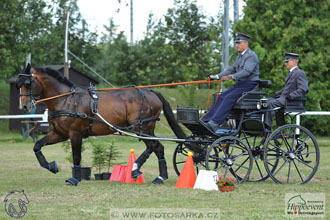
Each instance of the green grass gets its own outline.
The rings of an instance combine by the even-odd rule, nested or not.
[[[279,185],[269,180],[258,183],[245,183],[238,186],[236,191],[225,193],[214,191],[208,191],[188,189],[176,189],[175,185],[178,178],[174,171],[172,163],[172,155],[177,143],[169,142],[164,142],[169,175],[169,178],[164,185],[156,186],[150,182],[158,175],[158,165],[156,157],[153,153],[142,168],[146,184],[124,184],[116,182],[100,181],[82,181],[78,187],[64,186],[64,180],[71,176],[71,165],[65,159],[66,154],[60,144],[43,147],[43,153],[49,161],[56,160],[61,167],[61,172],[55,175],[40,167],[32,150],[33,144],[31,139],[21,141],[18,133],[7,133],[4,138],[1,132],[0,141],[0,194],[1,198],[0,207],[0,219],[11,219],[5,212],[2,202],[7,194],[13,190],[24,190],[30,202],[28,206],[28,213],[21,219],[60,219],[109,219],[109,212],[111,208],[188,208],[194,210],[201,208],[220,210],[221,219],[284,219],[285,193],[326,193],[326,219],[330,218],[329,194],[330,174],[330,138],[322,138],[318,139],[321,144],[321,162],[315,177],[308,183],[304,185]],[[116,162],[121,163],[127,163],[129,158],[129,149],[134,147],[136,156],[140,155],[145,149],[144,144],[135,139],[125,137],[110,136],[98,138],[109,143],[113,138],[122,156]],[[88,143],[86,143],[87,149],[84,155],[84,165],[91,165],[91,150]],[[158,127],[157,133],[166,128]],[[163,137],[171,132],[165,132]],[[92,173],[96,173],[94,168]]]

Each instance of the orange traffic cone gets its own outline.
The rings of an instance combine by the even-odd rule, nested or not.
[[[119,181],[124,182],[125,178],[126,178],[127,166],[128,165],[114,165],[111,176],[109,180],[110,181]]]
[[[126,183],[144,183],[145,181],[142,173],[140,176],[136,179],[138,180],[134,180],[131,176],[131,172],[133,167],[133,164],[136,160],[136,158],[134,153],[134,149],[130,149],[130,156],[128,166],[127,168],[126,175],[123,182]]]
[[[176,184],[176,187],[179,188],[193,188],[196,180],[196,176],[193,163],[192,154],[191,152],[188,152],[188,156],[185,163],[178,180]]]

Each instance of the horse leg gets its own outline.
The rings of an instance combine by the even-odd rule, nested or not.
[[[144,142],[146,143],[147,147],[147,148],[138,158],[134,163],[133,166],[131,174],[131,177],[136,180],[142,173],[140,170],[140,169],[142,166],[146,161],[149,157],[152,152],[153,152],[151,147],[150,146],[149,148],[150,144],[147,144],[145,140]]]
[[[81,180],[81,164],[80,166],[81,158],[82,139],[82,138],[80,135],[75,133],[74,135],[70,135],[70,137],[72,149],[73,162],[74,170],[72,177],[66,180],[65,182],[69,185],[77,186],[77,185]]]
[[[153,184],[157,184],[157,185],[165,183],[164,182],[164,180],[168,179],[168,174],[167,170],[166,161],[164,155],[164,147],[159,141],[155,141],[156,143],[154,150],[154,152],[156,155],[158,159],[159,169],[159,176],[154,179]]]
[[[56,161],[49,163],[47,161],[43,154],[42,155],[41,149],[43,146],[48,145],[54,144],[65,140],[68,138],[64,137],[63,137],[52,131],[49,133],[44,137],[35,143],[34,147],[33,149],[41,167],[42,167],[49,170],[51,172],[55,174],[59,171],[57,165]]]
[[[159,176],[152,182],[155,184],[163,184],[164,180],[168,179],[168,175],[167,170],[166,161],[164,157],[164,148],[162,144],[158,141],[148,140],[144,140],[145,144],[147,145],[147,149],[143,152],[135,162],[132,169],[131,177],[135,179],[143,173],[139,170],[145,162],[149,157],[152,152],[156,152],[155,153],[158,159],[159,167]]]

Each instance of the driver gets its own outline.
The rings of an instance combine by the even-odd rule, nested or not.
[[[235,103],[243,93],[251,90],[258,85],[259,77],[259,61],[257,56],[249,47],[249,42],[250,36],[242,33],[236,33],[235,43],[237,50],[241,53],[237,56],[233,65],[219,74],[209,76],[209,78],[217,80],[219,79],[223,81],[232,79],[236,81],[234,85],[225,91],[220,94],[216,103],[212,105],[206,114],[202,119],[202,121],[207,122],[206,125],[214,131],[216,131],[219,127],[225,120],[230,113],[232,108]]]

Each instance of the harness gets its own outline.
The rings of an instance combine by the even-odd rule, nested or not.
[[[50,121],[53,125],[54,131],[59,134],[61,133],[56,130],[54,123],[53,118],[63,116],[72,117],[76,118],[89,119],[89,126],[85,135],[84,134],[84,138],[87,138],[91,133],[93,125],[93,121],[96,121],[100,123],[107,124],[102,120],[95,118],[95,115],[98,114],[98,95],[95,89],[95,86],[91,85],[88,89],[89,94],[91,98],[90,103],[91,114],[89,116],[85,113],[77,111],[77,105],[75,93],[75,87],[71,88],[71,93],[65,110],[61,110],[50,112],[48,114],[50,118]],[[140,113],[139,121],[136,123],[126,127],[115,126],[113,127],[117,128],[121,130],[131,131],[131,129],[139,125],[139,132],[132,131],[134,133],[141,133],[141,126],[145,123],[155,120],[159,121],[160,119],[154,116],[154,111],[150,102],[143,91],[138,88],[136,88],[142,98],[142,105]],[[144,109],[143,109],[145,101],[147,101],[152,113],[151,117],[143,119]],[[72,101],[74,106],[74,111],[69,109],[72,104]]]
[[[141,127],[143,124],[154,120],[159,121],[160,119],[154,116],[154,111],[152,106],[149,100],[146,96],[144,92],[139,88],[138,88],[134,85],[129,86],[127,87],[134,87],[138,91],[142,98],[142,101],[140,114],[139,121],[134,124],[131,125],[123,128],[124,127],[115,126],[122,130],[129,130],[137,126],[139,126],[139,134],[141,134]],[[146,100],[148,104],[152,114],[152,116],[148,118],[143,119],[144,110],[144,106],[145,100]]]
[[[91,133],[93,124],[93,121],[98,121],[96,122],[104,123],[103,121],[95,118],[94,117],[97,112],[98,102],[98,96],[96,92],[94,91],[95,87],[91,85],[88,89],[89,93],[91,97],[90,103],[91,113],[90,115],[86,115],[88,114],[82,112],[78,112],[77,107],[75,88],[76,87],[72,87],[70,92],[72,92],[69,97],[66,105],[66,109],[64,110],[53,111],[49,111],[48,114],[50,118],[50,122],[52,123],[54,130],[57,134],[60,134],[60,132],[56,130],[55,124],[54,123],[53,118],[63,116],[71,117],[75,118],[90,119],[89,126],[85,135],[84,134],[84,138],[88,137]],[[69,109],[72,104],[72,102],[74,106],[74,110]]]

